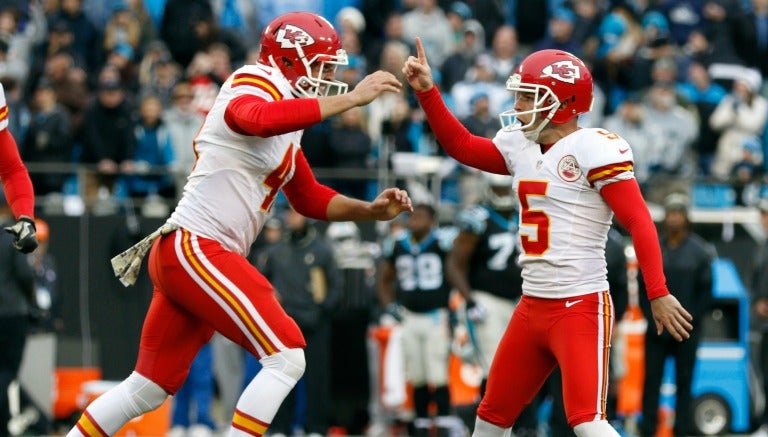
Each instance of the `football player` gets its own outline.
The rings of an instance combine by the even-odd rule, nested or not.
[[[465,311],[459,319],[466,323],[473,355],[472,361],[480,365],[483,371],[480,393],[482,398],[486,388],[488,371],[499,343],[522,292],[522,275],[517,260],[520,253],[517,235],[517,205],[510,176],[487,173],[481,173],[484,194],[482,202],[468,208],[457,215],[456,226],[459,230],[447,257],[447,275],[452,285],[464,298],[464,304],[458,311]],[[522,413],[514,427],[515,435],[536,434],[538,419],[536,415],[537,402],[533,402]]]
[[[371,202],[346,197],[317,182],[300,147],[303,129],[353,107],[365,105],[384,92],[400,92],[401,85],[392,74],[380,71],[367,76],[348,94],[347,85],[334,79],[336,67],[348,63],[335,28],[326,19],[308,12],[292,12],[277,17],[262,32],[260,57],[256,64],[242,66],[225,81],[193,144],[197,158],[178,205],[166,224],[127,251],[113,258],[113,269],[125,285],[134,283],[143,255],[151,248],[148,265],[155,290],[143,326],[136,368],[128,378],[90,404],[67,436],[103,436],[115,434],[127,421],[157,407],[178,390],[188,373],[193,358],[216,330],[260,359],[262,369],[240,395],[229,431],[230,436],[263,436],[281,403],[305,371],[304,339],[296,323],[287,315],[275,298],[272,285],[245,259],[278,194],[282,190],[292,207],[306,217],[325,220],[389,220],[412,207],[407,193],[396,188],[386,189]]]
[[[383,259],[379,267],[378,293],[381,306],[385,309],[384,318],[392,317],[401,322],[406,377],[413,387],[413,399],[415,414],[413,424],[416,437],[430,435],[433,422],[430,417],[429,406],[433,401],[437,408],[435,423],[439,436],[448,436],[457,422],[450,414],[450,396],[448,388],[448,365],[450,348],[449,303],[450,285],[446,277],[445,259],[450,246],[450,238],[436,230],[436,210],[428,204],[416,204],[408,222],[408,229],[383,248]]]
[[[408,57],[402,71],[415,92],[436,138],[448,154],[463,164],[491,173],[511,175],[520,206],[521,265],[523,269],[523,297],[516,308],[491,365],[486,392],[478,409],[474,434],[478,436],[502,436],[511,427],[557,365],[562,370],[564,402],[569,424],[580,437],[619,436],[606,419],[605,403],[607,394],[609,346],[615,317],[608,288],[604,248],[613,213],[631,235],[647,288],[657,332],[667,329],[678,342],[689,337],[692,317],[669,292],[663,271],[656,229],[632,171],[632,153],[629,144],[616,134],[597,128],[579,128],[578,116],[591,110],[593,85],[591,73],[579,58],[560,50],[539,50],[524,58],[505,84],[514,95],[514,107],[500,114],[502,128],[492,140],[470,134],[447,109],[434,82],[421,41],[416,38],[417,56]]]
[[[34,191],[27,169],[20,158],[18,145],[8,129],[8,108],[3,87],[0,84],[0,180],[2,184],[5,198],[13,213],[16,223],[4,229],[13,235],[12,246],[23,253],[32,252],[38,245],[36,234],[34,216]]]

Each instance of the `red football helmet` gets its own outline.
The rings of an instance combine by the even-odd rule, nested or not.
[[[579,58],[565,51],[549,49],[535,52],[526,57],[518,66],[515,72],[507,81],[506,88],[514,93],[516,101],[520,93],[533,93],[533,109],[517,112],[514,109],[500,113],[502,128],[508,132],[527,128],[535,122],[537,117],[532,117],[530,122],[523,125],[518,120],[518,115],[543,113],[544,120],[537,130],[535,137],[548,122],[562,124],[591,109],[593,98],[593,81],[590,71]]]
[[[259,62],[279,69],[291,84],[294,94],[300,97],[315,97],[321,95],[344,94],[347,90],[348,84],[333,79],[337,66],[348,64],[347,54],[341,47],[340,39],[332,24],[321,16],[308,12],[292,12],[281,15],[268,24],[262,32],[261,47]]]

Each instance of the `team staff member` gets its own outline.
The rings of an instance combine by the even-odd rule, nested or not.
[[[655,335],[650,329],[645,335],[645,377],[643,387],[642,409],[643,419],[640,425],[640,434],[644,437],[655,436],[658,422],[659,397],[666,359],[674,356],[676,389],[674,435],[692,435],[692,381],[702,326],[700,322],[711,304],[713,278],[712,273],[712,262],[716,255],[715,248],[690,230],[687,196],[673,192],[664,201],[665,213],[660,241],[665,275],[680,301],[691,312],[696,322],[687,341],[679,344],[669,334]],[[641,300],[640,306],[650,323],[652,314],[648,303]],[[639,285],[641,290],[645,289],[644,277],[639,276]]]
[[[242,66],[225,81],[194,142],[197,159],[178,205],[166,224],[129,250],[113,258],[113,268],[124,284],[134,283],[144,254],[152,244],[148,265],[155,290],[144,323],[135,371],[119,384],[90,404],[67,436],[111,436],[129,420],[158,407],[181,386],[199,349],[218,331],[259,358],[263,368],[241,393],[229,431],[230,436],[263,436],[283,400],[305,371],[304,339],[296,323],[287,315],[274,296],[273,287],[245,257],[262,227],[280,189],[294,208],[305,216],[325,220],[389,220],[412,207],[406,192],[395,188],[386,189],[371,202],[346,197],[317,182],[300,146],[303,129],[350,108],[367,104],[384,92],[400,92],[400,84],[392,74],[380,71],[367,76],[348,94],[344,83],[334,80],[336,66],[348,64],[336,31],[326,19],[308,12],[293,12],[276,17],[262,32],[260,57],[256,64]]]
[[[493,140],[471,135],[447,109],[435,84],[420,39],[416,38],[417,57],[409,56],[402,71],[414,90],[439,143],[451,157],[464,164],[488,172],[512,175],[520,206],[521,264],[523,268],[523,294],[491,365],[486,393],[479,405],[474,434],[478,436],[504,436],[556,366],[561,368],[567,420],[579,437],[619,436],[606,419],[605,403],[608,381],[608,360],[614,317],[608,286],[604,248],[613,213],[630,232],[648,288],[657,334],[667,329],[678,342],[689,336],[691,316],[667,290],[656,230],[632,171],[632,155],[629,145],[617,135],[601,129],[579,128],[577,116],[591,110],[593,87],[591,73],[579,58],[559,50],[536,51],[524,59],[507,82],[507,89],[514,93],[514,107],[500,114],[502,128]]]

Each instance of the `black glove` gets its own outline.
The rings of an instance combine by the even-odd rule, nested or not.
[[[37,248],[38,244],[35,225],[33,220],[27,217],[21,217],[15,225],[5,228],[5,231],[14,235],[13,247],[23,253],[29,253],[33,251]]]

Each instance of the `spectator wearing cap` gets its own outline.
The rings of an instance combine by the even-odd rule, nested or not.
[[[534,45],[534,51],[549,49],[561,50],[569,52],[579,57],[583,57],[583,52],[581,47],[581,43],[574,38],[574,24],[576,20],[576,16],[574,12],[567,8],[563,7],[555,10],[549,19],[547,27],[548,31],[546,35]]]
[[[742,74],[733,82],[731,92],[722,99],[708,120],[712,129],[721,133],[712,167],[713,175],[723,180],[728,180],[732,174],[733,165],[742,159],[744,138],[751,136],[761,136],[764,131],[768,117],[768,100],[760,94],[759,90],[762,80],[760,73],[752,69],[744,69]]]
[[[456,1],[451,3],[450,7],[446,12],[446,16],[448,19],[452,31],[454,48],[459,50],[463,46],[464,32],[465,30],[464,23],[468,20],[472,18],[472,13],[470,7],[462,1]]]
[[[765,239],[759,246],[753,258],[751,284],[750,290],[755,326],[760,335],[759,358],[760,367],[758,370],[762,376],[762,384],[763,396],[768,395],[768,239]],[[757,205],[760,213],[760,220],[764,233],[768,236],[768,198],[762,198]],[[758,420],[760,427],[752,436],[757,437],[768,437],[768,408],[766,408]]]
[[[125,92],[119,81],[112,79],[107,79],[99,82],[96,98],[87,109],[83,129],[83,147],[81,159],[83,163],[96,165],[97,173],[90,175],[85,188],[86,196],[90,199],[101,186],[111,189],[118,172],[129,173],[134,170],[135,140],[134,130],[135,126],[131,108],[126,99]]]
[[[679,343],[666,332],[658,335],[649,300],[641,300],[641,307],[648,323],[645,339],[645,375],[642,400],[642,421],[640,425],[640,437],[653,437],[657,431],[660,390],[667,357],[673,357],[675,364],[675,380],[676,388],[674,436],[684,436],[693,434],[691,419],[693,415],[691,393],[693,375],[695,371],[696,353],[701,338],[703,315],[710,309],[712,292],[712,263],[716,256],[715,248],[690,230],[688,197],[680,193],[672,193],[664,199],[664,215],[660,236],[664,272],[670,290],[693,317],[693,328],[688,339]],[[639,278],[640,293],[645,292],[645,285],[641,274]]]
[[[132,97],[135,96],[139,89],[138,66],[136,62],[134,62],[135,52],[134,48],[128,43],[118,43],[107,56],[106,65],[114,67],[119,72],[119,80],[124,88]]]
[[[450,95],[453,100],[454,110],[457,117],[462,118],[471,115],[470,98],[480,92],[482,92],[489,96],[490,102],[490,111],[496,114],[500,113],[503,106],[509,97],[504,84],[496,80],[497,78],[493,65],[492,60],[489,56],[480,55],[476,57],[474,65],[468,71],[463,80],[455,84],[451,90]]]
[[[21,155],[24,162],[47,163],[68,163],[72,161],[73,147],[69,113],[58,103],[54,85],[49,79],[43,78],[38,83],[33,98],[31,118],[27,133],[21,143]],[[64,180],[69,175],[58,173],[44,173],[34,172],[30,174],[37,196],[62,191]]]

